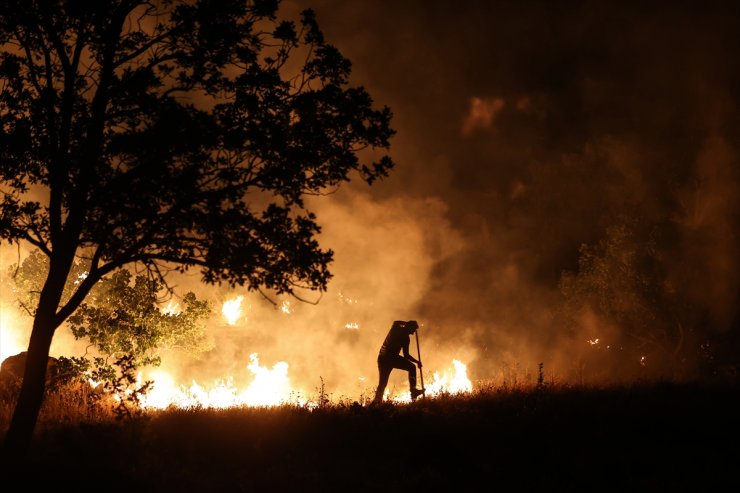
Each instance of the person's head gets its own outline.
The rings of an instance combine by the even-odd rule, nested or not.
[[[413,334],[418,328],[419,326],[417,322],[418,321],[412,320],[406,322],[405,326],[408,330],[410,334]]]

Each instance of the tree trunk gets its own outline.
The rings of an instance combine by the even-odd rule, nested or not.
[[[36,315],[29,343],[23,380],[18,398],[3,445],[3,455],[2,460],[13,462],[22,460],[28,450],[43,400],[46,381],[46,374],[50,347],[55,329],[53,319],[53,310],[47,310],[45,314],[39,310]]]

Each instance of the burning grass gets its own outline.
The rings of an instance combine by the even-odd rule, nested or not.
[[[734,471],[740,455],[737,450],[738,387],[663,383],[642,383],[629,386],[591,387],[554,384],[505,386],[481,383],[471,393],[438,395],[409,404],[390,403],[371,408],[349,399],[333,402],[324,400],[322,406],[288,405],[265,407],[202,408],[151,410],[128,420],[115,420],[113,413],[91,412],[86,401],[60,397],[47,399],[30,455],[31,470],[46,472],[38,482],[58,487],[97,484],[109,491],[399,491],[403,490],[464,491],[515,487],[529,491],[562,487],[593,490],[644,490],[731,489],[740,485]],[[4,410],[2,424],[6,426],[8,413]],[[70,411],[78,403],[79,414]]]

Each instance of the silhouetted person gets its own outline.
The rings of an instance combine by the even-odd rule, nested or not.
[[[391,373],[393,369],[400,369],[408,372],[408,377],[411,399],[414,400],[425,391],[416,388],[416,364],[421,369],[422,365],[420,361],[409,354],[410,335],[414,334],[418,328],[418,323],[413,320],[410,321],[394,321],[382,345],[377,358],[379,377],[379,382],[372,405],[382,402],[384,393]]]

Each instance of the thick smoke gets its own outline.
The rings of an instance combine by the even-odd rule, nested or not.
[[[737,150],[740,10],[736,4],[718,1],[696,4],[661,2],[643,5],[619,2],[560,2],[556,4],[493,2],[406,2],[336,3],[302,2],[315,7],[327,35],[354,61],[356,80],[394,109],[398,132],[393,151],[399,166],[392,177],[371,192],[376,196],[435,196],[448,206],[447,220],[464,242],[461,249],[435,266],[430,289],[418,305],[421,317],[435,324],[440,341],[463,341],[479,349],[469,371],[480,378],[504,378],[512,365],[532,375],[540,363],[556,377],[564,378],[585,372],[579,360],[597,357],[595,339],[619,341],[624,328],[584,312],[579,332],[567,332],[556,322],[563,300],[557,285],[564,271],[577,272],[580,245],[597,245],[610,227],[635,218],[664,229],[659,247],[670,290],[694,310],[686,335],[738,332],[739,183]],[[599,379],[634,378],[618,359]],[[653,364],[631,357],[631,364]],[[702,341],[692,340],[697,351]]]
[[[249,355],[256,352],[265,367],[288,361],[290,377],[297,387],[312,392],[324,382],[329,393],[354,397],[373,390],[377,351],[393,319],[417,319],[423,326],[419,333],[426,373],[449,368],[452,358],[467,363],[470,379],[509,382],[536,378],[540,362],[547,378],[569,380],[588,377],[585,362],[600,358],[605,350],[595,339],[619,341],[624,328],[589,312],[582,313],[575,330],[566,331],[557,320],[564,301],[558,287],[563,272],[577,273],[580,245],[595,245],[626,217],[661,226],[672,233],[659,244],[668,287],[694,311],[687,333],[731,335],[738,333],[740,290],[738,118],[740,11],[732,2],[653,2],[648,6],[627,2],[434,2],[408,1],[338,2],[303,0],[283,3],[286,15],[305,7],[313,7],[327,38],[353,62],[353,83],[364,85],[379,104],[389,105],[394,112],[392,154],[398,165],[388,178],[370,187],[352,181],[338,192],[309,202],[323,226],[320,242],[335,251],[334,276],[322,298],[306,293],[313,304],[275,298],[276,306],[258,293],[203,286],[196,272],[177,281],[180,291],[191,289],[214,301],[216,312],[208,327],[216,348],[198,360],[173,354],[168,362],[182,381],[222,378],[249,379]],[[232,327],[219,316],[220,303],[237,295],[243,295],[244,317]],[[599,367],[601,380],[634,378],[620,359]],[[3,250],[3,267],[16,253]],[[632,365],[644,364],[630,355]]]
[[[419,319],[418,305],[433,288],[432,279],[435,266],[461,251],[462,240],[446,220],[447,208],[437,199],[398,197],[375,202],[365,193],[348,190],[312,201],[309,206],[322,220],[321,242],[334,251],[333,278],[326,293],[301,293],[308,303],[285,297],[270,297],[270,301],[259,293],[242,290],[207,288],[196,283],[189,287],[213,300],[216,309],[220,311],[222,301],[243,295],[242,316],[231,326],[217,313],[211,330],[216,348],[198,361],[181,357],[181,379],[204,382],[230,375],[246,384],[253,375],[246,369],[250,354],[257,352],[261,365],[270,367],[280,362],[287,362],[292,386],[310,394],[324,383],[326,391],[337,397],[357,398],[373,391],[377,377],[376,360],[377,352],[393,320]],[[463,338],[448,340],[437,336],[438,327],[421,319],[420,341],[431,351],[425,361],[430,371],[446,370],[455,358],[469,361],[478,350]],[[400,381],[401,390],[406,390],[407,383]]]

